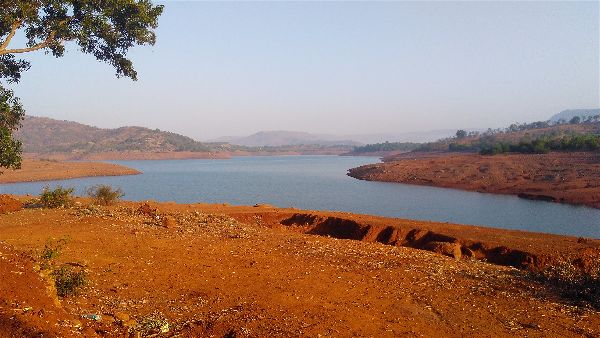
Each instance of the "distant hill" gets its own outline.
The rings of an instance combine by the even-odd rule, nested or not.
[[[140,152],[168,152],[177,151],[206,152],[210,150],[206,145],[191,138],[175,133],[139,127],[123,127],[115,129],[103,129],[75,122],[58,120],[42,117],[26,116],[22,126],[15,134],[16,138],[22,141],[24,152],[35,153],[53,153],[57,152],[78,153],[121,152],[133,151]]]
[[[553,115],[550,119],[551,122],[556,122],[560,120],[569,121],[574,117],[578,116],[584,118],[590,116],[600,115],[600,109],[571,109],[569,110],[564,110],[557,114]]]
[[[257,147],[268,146],[305,145],[321,145],[325,146],[340,145],[360,146],[365,144],[369,144],[389,142],[412,142],[416,143],[429,142],[444,138],[451,137],[456,133],[456,129],[445,129],[420,132],[409,132],[387,133],[335,135],[325,134],[314,134],[305,132],[287,131],[262,131],[248,136],[240,137],[229,136],[221,137],[207,142],[223,142],[245,146],[253,146]],[[469,129],[469,131],[478,131],[475,129]]]
[[[292,145],[320,145],[324,146],[341,145],[349,145],[354,146],[362,144],[352,140],[339,138],[333,135],[315,134],[305,132],[287,131],[261,131],[251,135],[243,137],[222,137],[213,141],[225,142],[238,145],[253,147],[259,147],[270,146],[274,147]]]

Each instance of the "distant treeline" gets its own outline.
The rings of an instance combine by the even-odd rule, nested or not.
[[[551,138],[546,136],[527,141],[523,140],[516,144],[512,144],[499,142],[493,144],[481,145],[479,152],[481,154],[486,154],[515,153],[547,153],[551,151],[592,151],[600,149],[600,135],[586,134],[581,134],[577,135],[570,135],[559,138]]]
[[[424,144],[418,147],[417,151],[430,151],[476,152],[483,154],[520,153],[546,153],[550,151],[593,151],[600,150],[600,115],[583,118],[575,116],[568,122],[561,120],[555,122],[547,121],[541,121],[520,124],[516,123],[506,128],[490,129],[482,133],[478,132],[468,132],[464,130],[458,130],[455,136]],[[573,127],[562,127],[562,125],[573,125]],[[581,128],[574,125],[583,124]]]
[[[354,147],[353,152],[358,153],[380,152],[387,151],[411,151],[418,148],[420,145],[419,143],[405,142],[387,142],[382,143],[370,144]]]
[[[600,149],[600,135],[590,134],[574,134],[560,137],[553,137],[545,135],[532,140],[522,139],[517,143],[513,143],[498,141],[493,141],[484,138],[468,144],[451,143],[447,146],[449,151],[464,152],[478,152],[485,155],[491,155],[505,153],[537,153],[535,154],[547,153],[551,151],[592,151]]]

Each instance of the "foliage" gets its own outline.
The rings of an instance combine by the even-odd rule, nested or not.
[[[61,297],[65,297],[76,294],[80,288],[86,284],[87,280],[86,281],[87,275],[84,269],[80,267],[73,267],[68,265],[64,265],[59,268],[53,271],[52,274],[54,278],[55,286],[57,291],[57,295]]]
[[[476,145],[472,145],[475,147],[480,147],[480,153],[485,154],[516,153],[535,153],[539,154],[551,151],[592,151],[600,149],[600,135],[588,134],[576,134],[558,138],[553,138],[546,136],[535,139],[530,141],[522,140],[517,144],[511,144],[500,142],[490,144]]]
[[[408,151],[416,149],[419,145],[418,143],[404,142],[391,142],[387,142],[387,141],[383,143],[369,144],[362,146],[355,147],[353,151],[356,153],[379,152],[380,151]]]
[[[58,186],[52,190],[47,186],[45,186],[39,198],[40,203],[43,207],[50,208],[66,207],[71,205],[73,202],[73,196],[74,188],[63,188],[62,186]]]
[[[459,139],[461,139],[467,137],[467,132],[464,130],[457,130],[456,134],[456,138]]]
[[[47,240],[43,250],[42,251],[40,255],[40,259],[48,261],[56,258],[60,256],[61,252],[61,251],[64,246],[68,241],[68,239],[66,238],[62,238],[55,242],[49,239]]]
[[[114,203],[119,199],[125,195],[120,188],[114,189],[109,185],[99,184],[101,185],[96,185],[91,187],[87,189],[88,196],[92,198],[96,204],[103,205],[110,205]]]
[[[126,56],[129,49],[136,45],[154,45],[156,38],[154,31],[157,26],[157,20],[163,9],[163,5],[155,6],[148,0],[110,0],[104,1],[90,0],[0,0],[0,79],[10,83],[17,83],[21,78],[22,73],[30,68],[30,62],[16,57],[16,55],[40,50],[44,50],[56,57],[62,57],[65,51],[64,44],[67,40],[75,42],[83,53],[92,54],[97,60],[109,63],[115,68],[117,77],[126,76],[136,81],[137,75],[132,63]],[[0,84],[0,167],[20,168],[21,144],[12,138],[12,133],[19,127],[24,115],[24,111],[12,92]],[[23,32],[27,41],[25,46],[11,47],[11,41],[18,31]]]
[[[0,86],[0,167],[18,169],[21,165],[21,159],[20,155],[21,151],[21,142],[12,138],[12,133],[19,127],[24,116],[24,111],[22,106],[11,90],[8,90]],[[2,72],[2,67],[0,63],[0,77]]]
[[[155,335],[157,334],[169,332],[169,324],[167,320],[161,318],[150,316],[152,317],[145,318],[142,322],[140,326],[140,330],[143,336]]]
[[[60,256],[63,248],[69,240],[67,237],[60,239],[56,242],[50,239],[47,240],[44,247],[39,255],[41,269],[48,269],[51,265],[52,261]]]

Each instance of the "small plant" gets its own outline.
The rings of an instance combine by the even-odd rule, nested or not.
[[[55,286],[57,291],[57,295],[61,297],[65,297],[77,294],[78,290],[86,284],[86,271],[82,268],[76,268],[68,265],[64,265],[59,268],[53,271],[52,274],[54,278]]]
[[[51,260],[60,256],[61,252],[61,251],[64,246],[68,241],[68,238],[62,238],[55,242],[49,239],[47,240],[43,250],[42,251],[40,255],[40,258],[44,260]]]
[[[155,334],[165,333],[169,332],[169,324],[167,320],[159,318],[152,317],[148,317],[141,323],[140,328],[141,333],[145,336]]]
[[[62,186],[58,186],[52,190],[46,185],[40,195],[39,200],[40,203],[43,207],[50,208],[67,207],[73,204],[73,196],[74,188],[63,188]]]
[[[91,187],[87,189],[88,196],[92,198],[96,204],[103,205],[110,205],[115,203],[119,199],[125,195],[120,188],[114,189],[109,185],[105,185],[101,184],[102,185],[96,185]]]

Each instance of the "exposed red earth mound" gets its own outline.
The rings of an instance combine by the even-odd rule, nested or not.
[[[26,209],[0,216],[0,238],[20,250],[30,252],[44,246],[48,239],[69,238],[55,264],[79,264],[88,271],[88,282],[77,294],[60,300],[66,313],[81,322],[82,330],[92,330],[102,336],[152,335],[173,336],[390,336],[425,336],[564,337],[595,336],[600,333],[600,314],[594,309],[572,303],[550,288],[531,279],[525,271],[499,265],[518,262],[523,269],[541,266],[541,257],[568,254],[582,262],[592,260],[600,244],[595,240],[438,223],[413,221],[336,212],[322,212],[275,208],[270,206],[240,207],[224,205],[123,202],[111,207],[91,207],[82,199],[71,209]],[[479,254],[489,257],[510,257],[505,261],[490,264],[477,259]],[[480,250],[472,245],[479,242]]]
[[[517,154],[486,156],[475,154],[451,153],[410,153],[384,158],[384,163],[372,164],[350,169],[348,176],[364,180],[392,182],[453,188],[481,192],[517,195],[524,198],[583,205],[600,209],[600,152],[580,152],[576,153]]]
[[[0,196],[0,214],[9,212],[13,212],[21,210],[23,206],[21,202],[18,200],[10,196],[10,195],[3,194],[1,195]]]
[[[15,250],[4,242],[0,242],[0,337],[68,337],[80,332],[80,323],[71,316],[62,308],[49,278],[43,278],[39,271],[39,266],[28,256]],[[88,335],[95,336],[94,332],[87,331]]]

